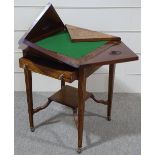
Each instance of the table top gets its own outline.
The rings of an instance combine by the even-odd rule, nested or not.
[[[76,43],[69,41],[69,37],[67,33],[65,32],[61,32],[54,36],[49,37],[36,42],[31,42],[27,40],[24,41],[25,44],[33,50],[30,50],[29,53],[35,53],[33,52],[34,50],[36,55],[40,54],[43,56],[52,60],[54,59],[60,62],[62,62],[76,68],[79,68],[80,66],[91,65],[102,65],[118,63],[126,62],[131,61],[138,60],[138,56],[122,42],[116,42],[112,41],[104,42],[106,41],[92,42],[76,42]]]
[[[106,44],[109,41],[105,41],[87,42],[72,42],[70,38],[69,33],[66,31],[62,31],[64,32],[60,32],[54,35],[36,42],[36,46],[37,45],[48,50],[52,52],[57,52],[55,53],[61,54],[68,57],[76,59],[79,59],[85,56],[94,51],[98,48]]]
[[[66,64],[72,67],[77,68],[87,65],[100,65],[111,64],[130,61],[137,60],[138,56],[122,42],[120,37],[109,36],[98,33],[100,32],[95,32],[91,30],[83,29],[79,28],[75,28],[75,26],[70,27],[66,27],[61,19],[58,15],[52,4],[48,4],[43,11],[35,21],[30,28],[19,41],[19,45],[21,45],[21,49],[30,48],[29,53],[38,55],[42,55],[42,57],[46,57],[48,59],[55,60]],[[74,31],[77,35],[69,35],[68,33],[74,27]],[[73,36],[77,38],[73,38],[78,42],[72,42],[72,39]],[[105,36],[108,38],[105,41]],[[78,38],[82,36],[82,38]],[[93,37],[92,35],[93,32]],[[80,30],[80,34],[79,33]]]

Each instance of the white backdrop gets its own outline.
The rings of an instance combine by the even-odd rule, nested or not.
[[[141,58],[140,39],[141,32],[140,25],[140,12],[141,8],[140,4],[140,0],[110,0],[112,1],[106,0],[84,0],[51,0],[52,3],[65,24],[71,24],[86,28],[88,28],[99,31],[115,35],[120,36],[125,43]],[[14,69],[15,81],[15,91],[24,91],[25,89],[23,70],[18,67],[18,60],[22,55],[21,51],[18,49],[18,45],[17,43],[19,39],[29,27],[35,18],[37,17],[49,0],[15,0],[15,50],[14,48],[15,56],[15,65]],[[131,62],[116,65],[116,70],[115,87],[114,91],[117,92],[132,92],[130,93],[140,92],[141,77],[140,60],[139,61]],[[98,92],[102,92],[107,90],[107,80],[108,66],[104,66],[101,68],[91,76],[88,78],[87,87],[90,91]],[[60,82],[57,80],[37,74],[33,74],[33,91],[55,91],[60,88]],[[71,85],[77,86],[77,82],[75,82]]]

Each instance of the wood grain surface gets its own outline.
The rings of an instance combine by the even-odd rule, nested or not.
[[[79,42],[84,41],[82,42],[89,41],[103,41],[101,40],[108,41],[120,41],[121,39],[122,38],[106,34],[99,32],[86,29],[75,26],[69,25],[66,24],[66,27],[70,35],[71,40],[74,42],[78,42],[81,41]]]

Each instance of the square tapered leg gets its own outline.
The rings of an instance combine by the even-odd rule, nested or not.
[[[108,100],[107,104],[108,102],[107,113],[107,118],[109,122],[111,119],[111,111],[112,105],[113,91],[114,84],[115,70],[115,64],[111,64],[110,66],[109,64],[109,74],[108,89]]]
[[[86,81],[84,68],[80,68],[79,70],[79,74],[78,89],[78,148],[77,152],[80,153],[81,153],[82,147],[83,131],[84,117],[85,103],[86,87]]]
[[[28,68],[25,64],[24,71],[25,77],[26,91],[27,97],[28,111],[29,117],[30,129],[33,133],[35,129],[35,127],[34,129],[33,114],[33,103],[32,88],[32,74],[30,70],[28,70]]]

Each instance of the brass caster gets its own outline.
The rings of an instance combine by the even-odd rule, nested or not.
[[[77,152],[79,155],[82,151],[82,148],[78,147]]]
[[[107,118],[108,121],[111,121],[111,117],[109,115]]]
[[[33,128],[30,128],[31,132],[34,132],[35,130],[34,126]]]

